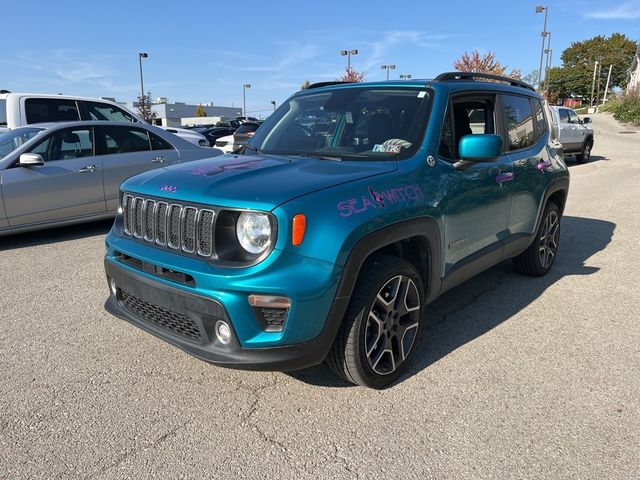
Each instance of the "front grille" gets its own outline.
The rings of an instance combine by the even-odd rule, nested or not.
[[[143,300],[121,289],[118,292],[118,297],[122,306],[131,313],[143,320],[191,340],[197,342],[201,341],[201,332],[196,323],[188,317],[182,314],[168,310]]]
[[[125,194],[123,198],[124,234],[173,249],[208,257],[212,256],[214,252],[214,225],[215,211],[211,209],[204,209],[193,206],[170,203]]]

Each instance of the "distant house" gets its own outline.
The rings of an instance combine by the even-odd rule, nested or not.
[[[638,42],[637,50],[636,51],[635,56],[628,71],[628,78],[627,93],[635,92],[640,93],[640,42]]]

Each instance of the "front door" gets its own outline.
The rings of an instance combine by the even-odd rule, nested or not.
[[[443,195],[447,203],[443,206],[444,214],[444,237],[445,275],[457,265],[485,256],[499,258],[502,251],[501,241],[507,234],[508,218],[511,199],[511,182],[513,178],[512,162],[506,152],[493,162],[477,163],[464,170],[455,168],[454,163],[457,158],[457,147],[461,138],[466,135],[472,135],[500,133],[496,126],[496,95],[479,94],[454,98],[449,108],[440,149],[440,153],[450,157],[451,165],[440,180],[446,191]]]
[[[57,130],[46,137],[28,152],[42,155],[45,164],[41,166],[23,167],[15,164],[2,172],[2,191],[7,218],[10,225],[18,226],[99,214],[106,212],[102,180],[102,164],[100,158],[94,155],[94,135],[92,127],[75,127]]]

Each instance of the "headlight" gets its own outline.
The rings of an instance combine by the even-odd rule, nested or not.
[[[236,232],[239,243],[247,252],[254,254],[259,254],[263,252],[269,247],[271,240],[271,226],[269,218],[266,214],[254,212],[244,212],[239,215],[236,225]]]

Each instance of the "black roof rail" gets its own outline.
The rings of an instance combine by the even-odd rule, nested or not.
[[[477,78],[498,81],[504,82],[514,86],[523,88],[535,91],[534,87],[527,83],[517,79],[500,75],[476,72],[448,72],[438,75],[433,81],[439,81],[468,80],[472,81]]]
[[[346,84],[354,83],[355,82],[343,81],[327,81],[323,82],[317,82],[312,84],[307,87],[307,89],[321,88],[322,87],[335,85]]]

